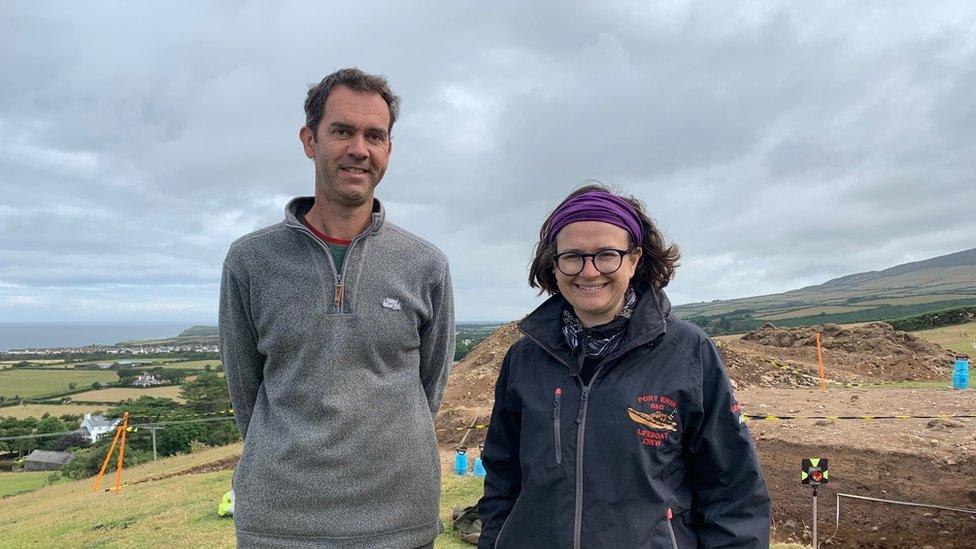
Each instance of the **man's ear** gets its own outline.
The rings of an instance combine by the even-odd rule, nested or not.
[[[314,142],[315,140],[313,131],[307,126],[303,126],[299,132],[299,138],[303,145],[304,151],[307,157],[311,159],[315,157]]]

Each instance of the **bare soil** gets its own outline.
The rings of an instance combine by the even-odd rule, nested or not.
[[[976,515],[842,498],[839,528],[836,521],[836,492],[900,501],[931,504],[976,510],[976,486],[972,472],[976,471],[976,419],[954,418],[947,419],[829,420],[752,421],[748,424],[756,442],[772,500],[775,535],[779,540],[809,542],[812,529],[812,491],[799,483],[800,462],[803,458],[818,457],[830,459],[830,482],[819,490],[819,539],[840,547],[976,547]],[[775,389],[753,388],[736,391],[744,413],[751,415],[835,416],[922,415],[976,415],[975,392],[928,389]]]
[[[749,423],[761,459],[773,503],[773,537],[777,541],[811,542],[812,490],[800,484],[800,460],[813,457],[830,458],[830,482],[820,489],[818,531],[821,544],[842,547],[976,547],[976,515],[841,498],[840,524],[835,521],[837,492],[894,500],[976,509],[976,418],[939,419],[826,419],[756,420]],[[738,340],[723,340],[719,346],[743,410],[749,416],[930,416],[976,415],[976,392],[932,389],[862,388],[858,385],[950,379],[954,353],[909,334],[895,331],[885,323],[870,323],[854,327],[830,325],[781,330],[769,325]],[[493,398],[494,384],[503,356],[520,335],[514,323],[504,326],[477,347],[454,368],[437,423],[439,441],[448,458],[474,421],[464,446],[474,448],[483,441]],[[845,388],[818,389],[819,381],[815,333],[820,333],[827,379]]]

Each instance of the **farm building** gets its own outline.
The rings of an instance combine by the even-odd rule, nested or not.
[[[119,360],[118,363],[120,367],[134,367],[149,366],[153,365],[153,362],[148,360]]]
[[[24,471],[38,471],[57,470],[74,459],[75,455],[69,452],[62,452],[39,450],[33,450],[24,461]]]
[[[142,374],[137,377],[132,383],[133,386],[142,387],[147,387],[163,383],[152,374]]]
[[[110,420],[100,415],[93,415],[86,412],[80,427],[76,432],[78,432],[90,440],[94,444],[99,436],[107,433],[111,433],[116,427],[120,421],[119,419]]]

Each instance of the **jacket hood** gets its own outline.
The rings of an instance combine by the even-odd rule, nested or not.
[[[653,341],[666,331],[667,323],[671,317],[671,304],[663,290],[647,290],[641,294],[638,303],[627,327],[627,333],[617,349],[626,349]],[[564,359],[568,359],[573,352],[566,343],[562,334],[560,316],[563,309],[569,305],[566,299],[560,294],[555,294],[518,323],[518,327],[529,337],[548,351],[558,356],[565,353]],[[611,356],[619,354],[615,351]]]
[[[284,221],[285,225],[295,227],[303,227],[302,217],[311,209],[315,202],[315,198],[310,196],[292,198],[285,207],[285,217]],[[385,208],[379,200],[374,198],[373,201],[373,208],[371,226],[364,232],[373,233],[379,232],[383,225],[385,218]]]

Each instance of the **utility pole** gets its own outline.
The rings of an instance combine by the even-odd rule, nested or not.
[[[153,459],[154,462],[157,461],[157,450],[156,431],[158,427],[155,423],[151,423],[145,427],[150,430],[152,439]],[[155,421],[156,417],[152,420]]]

